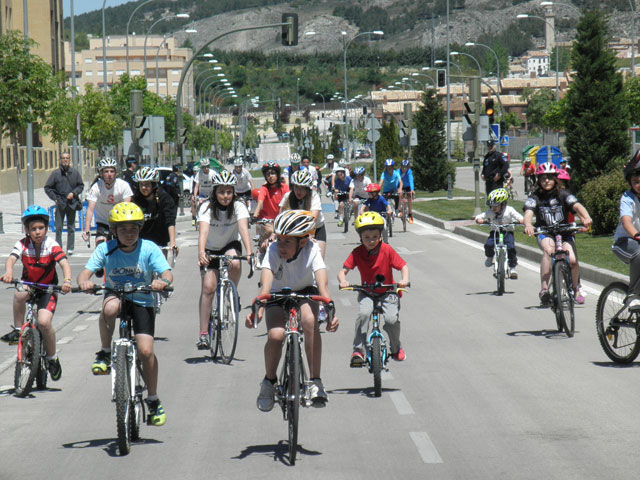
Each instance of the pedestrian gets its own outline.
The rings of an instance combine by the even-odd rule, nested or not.
[[[170,195],[174,202],[176,210],[180,202],[182,180],[179,168],[181,166],[178,164],[172,166],[172,171],[164,180],[161,185],[164,190]]]
[[[130,185],[131,189],[134,194],[137,192],[137,184],[134,179],[135,172],[138,170],[138,166],[136,157],[132,155],[129,155],[126,160],[127,168],[122,174],[122,179],[126,181]]]
[[[482,173],[482,180],[485,181],[486,195],[488,196],[490,192],[498,188],[502,188],[506,179],[506,175],[508,171],[508,165],[501,152],[496,151],[495,141],[489,140],[487,143],[488,152],[485,154],[484,159]]]
[[[64,220],[66,217],[67,225],[67,255],[72,255],[74,247],[75,237],[75,227],[76,211],[82,210],[82,203],[80,199],[81,192],[83,191],[84,185],[81,175],[78,171],[70,166],[71,161],[69,153],[65,152],[61,154],[60,167],[51,174],[44,187],[45,192],[49,198],[54,201],[56,205],[55,216],[55,222],[56,242],[62,246],[62,237]]]

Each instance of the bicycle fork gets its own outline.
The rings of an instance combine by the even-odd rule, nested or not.
[[[372,348],[373,338],[376,337],[380,338],[381,356],[382,365],[385,371],[388,371],[387,364],[389,359],[385,336],[381,332],[379,328],[378,315],[374,313],[373,326],[372,331],[367,338],[366,349],[367,359],[367,363],[369,368],[369,372],[371,373],[372,359]]]

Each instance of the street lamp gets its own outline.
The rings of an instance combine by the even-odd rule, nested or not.
[[[137,7],[134,10],[131,14],[127,22],[126,29],[126,57],[127,75],[131,74],[130,73],[129,62],[129,28],[131,20],[134,15],[140,8],[154,0],[147,0],[142,3]],[[104,31],[103,34],[104,36]]]
[[[555,73],[556,81],[556,93],[555,98],[557,102],[559,99],[559,79],[558,74],[559,66],[558,62],[559,56],[559,49],[557,39],[557,32],[554,26],[550,23],[544,18],[539,16],[524,14],[518,14],[515,18],[520,19],[533,18],[538,19],[546,23],[550,27],[551,27],[554,33],[554,42],[556,50],[556,63]],[[632,63],[633,65],[633,58]]]
[[[102,38],[103,60],[103,85],[105,93],[107,92],[107,79],[106,56],[106,33],[105,10],[106,0],[103,0],[102,11]]]
[[[300,79],[298,76],[296,83],[297,104],[297,106],[298,116],[300,112],[300,106],[299,87],[299,83]]]
[[[500,94],[500,87],[501,89],[500,82],[500,68],[499,61],[498,57],[496,53],[492,48],[487,45],[475,42],[468,42],[464,44],[466,45],[464,46],[480,46],[489,49],[493,54],[495,58],[496,62],[496,73],[497,89],[497,93]]]
[[[468,57],[474,60],[477,66],[478,72],[479,72],[479,76],[482,77],[482,71],[479,63],[477,59],[471,55],[467,53],[454,51],[455,52],[450,52],[450,55],[453,56],[463,55]]]
[[[162,21],[169,19],[176,18],[189,18],[189,14],[185,13],[180,13],[176,14],[172,14],[164,16],[159,19],[152,24],[148,30],[145,36],[144,45],[144,74],[145,80],[147,77],[147,58],[146,54],[148,37],[150,34],[154,26]]]

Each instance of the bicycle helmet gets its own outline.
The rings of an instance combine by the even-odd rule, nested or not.
[[[556,166],[552,163],[548,162],[546,162],[539,165],[537,166],[535,174],[538,176],[547,174],[556,175],[558,174],[558,170]]]
[[[333,154],[328,154],[326,157],[326,158],[329,162],[329,160],[334,160],[334,158],[335,158]]]
[[[394,166],[395,164],[394,160],[391,158],[387,158],[385,161],[385,165],[386,167],[390,166]]]
[[[345,167],[341,166],[340,166],[334,170],[334,172],[335,174],[340,173],[344,173],[346,176],[346,171]]]
[[[410,160],[408,159],[404,159],[401,164],[403,166],[410,166]]]
[[[279,177],[281,173],[281,168],[277,162],[273,161],[269,161],[264,163],[262,167],[262,171],[263,175],[266,175],[266,172],[271,169],[276,171],[276,172],[278,176]]]
[[[141,167],[134,175],[134,181],[139,182],[159,182],[160,178],[159,172],[157,169],[149,167]]]
[[[290,162],[292,165],[295,164],[299,164],[301,160],[300,154],[296,153],[292,153],[290,157]]]
[[[234,166],[243,166],[244,164],[244,162],[242,158],[236,158],[234,161]]]
[[[368,193],[371,193],[380,192],[381,188],[379,184],[373,183],[371,183],[365,187],[365,191]]]
[[[116,169],[117,167],[117,162],[115,159],[108,157],[103,157],[98,163],[98,170],[100,173],[103,169],[108,168],[112,168]]]
[[[358,233],[364,230],[373,228],[378,229],[381,231],[383,230],[385,225],[385,221],[379,213],[371,211],[368,211],[358,216],[355,221],[355,228]]]
[[[200,167],[202,168],[211,166],[210,165],[210,160],[207,158],[201,158],[200,161]]]
[[[502,188],[498,188],[490,192],[488,196],[487,203],[490,207],[498,206],[504,203],[508,200],[508,193],[506,189]]]
[[[44,222],[48,227],[49,221],[49,216],[47,210],[41,206],[36,205],[27,207],[23,213],[21,219],[24,226],[27,226],[31,221],[38,220],[44,221]]]
[[[359,166],[361,167],[356,167],[354,170],[354,174],[357,175],[363,175],[365,172],[365,167]]]
[[[213,176],[212,183],[214,187],[219,186],[231,186],[235,187],[237,183],[237,177],[230,172],[226,170],[222,170],[221,172],[215,172]]]
[[[273,226],[275,235],[295,237],[305,237],[311,233],[315,232],[316,221],[311,212],[303,210],[288,210],[281,213],[275,218]]]
[[[570,175],[566,169],[559,169],[558,174],[558,178],[559,180],[570,181],[571,179]]]
[[[114,206],[109,213],[108,221],[110,226],[127,223],[133,223],[142,226],[144,223],[144,215],[142,211],[135,203],[127,202],[121,202]]]
[[[341,159],[338,163],[339,166],[345,168],[348,166],[348,162],[344,159]]]
[[[299,170],[293,173],[291,177],[291,184],[303,187],[311,188],[313,182],[313,178],[309,171],[305,169],[306,170]]]
[[[636,175],[640,175],[640,147],[635,153],[630,160],[625,166],[623,170],[623,173],[627,181],[630,181],[631,176]]]

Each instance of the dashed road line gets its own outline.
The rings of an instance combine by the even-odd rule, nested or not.
[[[435,446],[426,432],[410,432],[409,434],[417,449],[424,463],[431,464],[444,463]]]
[[[79,332],[83,331],[89,327],[89,325],[87,324],[82,324],[77,326],[72,329],[73,332]]]
[[[396,409],[400,415],[410,415],[415,413],[415,412],[406,397],[402,391],[397,391],[395,392],[391,392],[390,395],[392,401]]]
[[[76,337],[70,336],[66,336],[68,337],[64,337],[57,340],[56,344],[60,345],[69,343]]]

